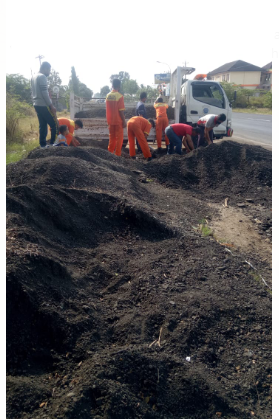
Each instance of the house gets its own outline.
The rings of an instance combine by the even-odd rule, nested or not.
[[[262,70],[259,88],[262,89],[269,91],[273,90],[272,89],[272,62],[270,62],[270,63],[263,67],[262,66]]]
[[[207,78],[216,81],[220,82],[224,81],[238,85],[248,89],[256,89],[260,84],[261,79],[261,75],[263,70],[262,68],[246,62],[241,60],[237,60],[226,64],[208,73]]]

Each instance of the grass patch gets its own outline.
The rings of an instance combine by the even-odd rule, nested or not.
[[[16,139],[12,142],[8,142],[6,146],[6,164],[14,163],[18,161],[27,156],[29,152],[38,147],[39,147],[39,124],[37,116],[33,115],[28,117],[20,118],[19,122],[19,126],[20,138]],[[67,110],[62,112],[57,112],[57,117],[61,117],[70,118],[70,114]],[[47,140],[50,139],[50,130],[47,137]]]
[[[199,227],[203,236],[205,237],[209,236],[213,236],[213,230],[212,230],[207,226],[207,222],[206,219],[202,219],[199,223]]]
[[[260,114],[267,114],[272,115],[272,110],[267,108],[233,108],[233,112],[245,113]]]

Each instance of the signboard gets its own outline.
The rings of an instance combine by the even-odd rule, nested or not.
[[[154,82],[155,84],[159,84],[165,82],[165,83],[169,83],[171,79],[171,74],[169,73],[163,73],[159,74],[155,74],[154,77]]]

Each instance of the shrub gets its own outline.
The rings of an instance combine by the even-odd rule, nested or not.
[[[6,132],[7,142],[10,143],[14,142],[19,141],[22,134],[19,128],[19,120],[26,117],[30,116],[34,116],[34,110],[31,106],[24,102],[21,102],[17,96],[13,96],[7,92],[6,99]]]
[[[270,109],[272,109],[272,92],[267,92],[264,97],[264,106]]]

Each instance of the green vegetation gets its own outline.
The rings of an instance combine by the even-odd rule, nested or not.
[[[126,102],[138,100],[141,92],[147,92],[147,99],[153,99],[157,98],[158,94],[157,90],[148,85],[146,86],[142,84],[138,86],[137,80],[131,79],[129,73],[121,70],[118,74],[114,74],[110,76],[110,81],[112,84],[112,80],[116,78],[121,80],[121,87],[120,91],[124,96]],[[100,93],[96,93],[93,98],[104,97],[110,92],[110,88],[106,85],[101,88]]]
[[[199,227],[203,236],[205,237],[209,236],[213,236],[213,230],[212,230],[206,225],[207,223],[206,219],[202,219],[199,223]]]
[[[234,112],[248,113],[257,114],[263,114],[270,115],[272,114],[272,110],[267,108],[260,108],[253,107],[249,108],[234,108],[233,111]]]
[[[222,87],[223,87],[230,102],[232,102],[232,108],[249,109],[256,110],[259,108],[263,108],[272,109],[272,92],[266,92],[265,90],[261,90],[247,89],[243,88],[239,85],[235,85],[232,83],[225,82],[221,82]],[[237,91],[236,99],[234,102],[234,92]],[[255,96],[255,93],[259,93],[259,96]]]

